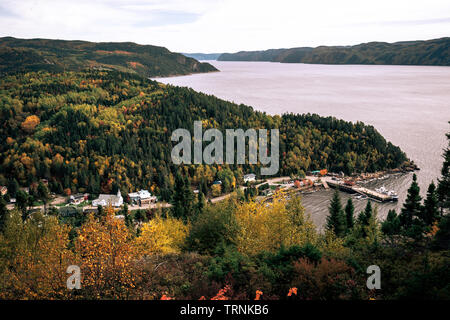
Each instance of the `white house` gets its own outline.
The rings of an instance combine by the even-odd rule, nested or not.
[[[255,181],[256,179],[256,175],[252,173],[244,175],[243,179],[244,181],[244,183],[249,182]]]
[[[99,205],[103,207],[110,205],[114,207],[120,207],[123,203],[123,198],[119,189],[117,193],[117,195],[101,194],[100,194],[98,199],[94,200],[93,199],[92,205],[95,206],[99,206]]]
[[[74,194],[76,195],[71,195],[69,198],[69,202],[76,205],[80,204],[85,201],[88,200],[88,194]]]
[[[128,195],[132,203],[143,204],[153,203],[156,202],[156,196],[152,196],[150,192],[147,190],[140,190],[140,191],[132,193],[129,193]]]

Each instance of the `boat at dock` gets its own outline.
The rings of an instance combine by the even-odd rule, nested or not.
[[[377,192],[388,196],[391,198],[391,201],[398,201],[398,194],[393,190],[388,190],[383,186],[374,190]]]
[[[350,193],[357,193],[375,200],[383,202],[398,201],[398,196],[396,192],[392,190],[387,190],[384,186],[380,188],[373,190],[360,186],[354,185],[350,185],[341,181],[328,181],[328,186],[333,188],[337,188],[342,191]]]

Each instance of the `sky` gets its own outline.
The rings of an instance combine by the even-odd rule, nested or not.
[[[350,45],[373,41],[384,41],[389,42],[413,40],[425,40],[450,36],[450,0],[379,0],[375,1],[353,0],[271,0],[127,0],[76,0],[0,0],[0,36],[11,36],[21,38],[44,38],[103,42],[110,41],[121,42],[126,41],[163,46],[174,52],[189,52],[217,53],[307,46],[332,45]]]

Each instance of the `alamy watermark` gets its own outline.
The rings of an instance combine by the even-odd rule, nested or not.
[[[279,129],[270,129],[270,155],[268,147],[268,129],[249,129],[245,131],[242,129],[225,129],[226,134],[225,163],[230,164],[246,164],[246,138],[248,138],[248,164],[257,164],[258,162],[267,167],[261,167],[261,175],[274,175],[278,173],[279,167]],[[173,147],[171,154],[172,161],[176,164],[224,164],[224,152],[223,133],[217,129],[209,129],[202,133],[202,121],[194,121],[194,136],[192,140],[191,134],[187,129],[177,129],[171,134],[171,140],[179,143]],[[203,141],[210,142],[203,150]],[[194,158],[192,163],[192,142],[193,140],[193,151]],[[235,142],[236,140],[237,148],[235,148]],[[235,149],[236,151],[236,160],[235,157]]]
[[[66,273],[71,274],[68,278],[66,282],[67,288],[70,290],[77,289],[81,289],[81,271],[79,266],[75,265],[71,265],[67,267]]]
[[[366,272],[367,274],[371,274],[368,278],[366,282],[366,284],[367,288],[371,290],[374,289],[381,289],[381,271],[379,266],[375,265],[371,265],[367,268]]]

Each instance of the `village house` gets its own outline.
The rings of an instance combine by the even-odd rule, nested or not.
[[[83,202],[88,200],[88,198],[89,194],[74,194],[69,197],[69,202],[76,205],[81,204]]]
[[[93,200],[92,205],[95,206],[100,206],[104,207],[110,205],[114,207],[120,207],[123,203],[123,198],[119,189],[116,195],[102,194],[100,194],[98,199]]]
[[[157,199],[156,196],[152,196],[150,192],[147,190],[140,190],[140,191],[128,194],[130,201],[134,204],[142,205],[145,204],[155,203]]]
[[[0,193],[3,197],[7,192],[8,190],[6,186],[0,186]]]
[[[245,184],[247,182],[252,182],[256,180],[256,175],[252,173],[244,175],[243,179]]]

